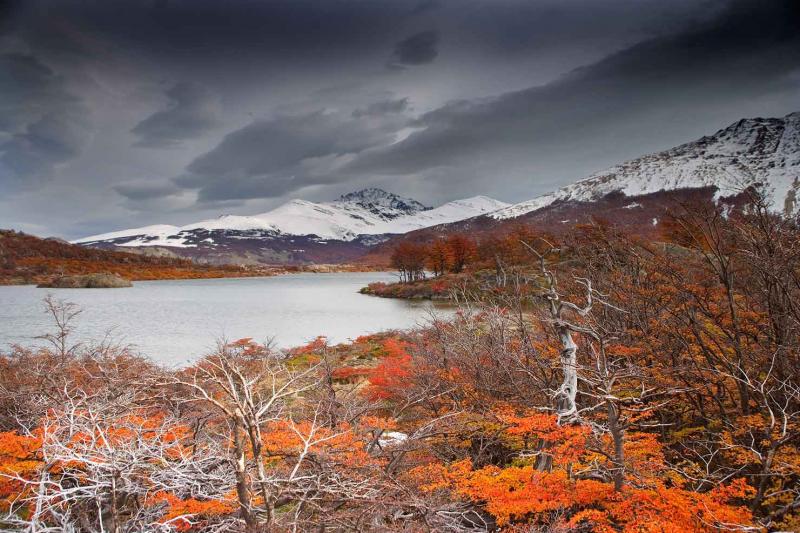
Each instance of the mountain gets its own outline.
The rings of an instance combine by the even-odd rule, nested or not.
[[[484,235],[502,233],[521,225],[556,234],[595,219],[605,219],[642,235],[657,238],[660,232],[659,221],[680,202],[735,202],[746,188],[758,185],[765,192],[773,210],[796,215],[800,209],[796,200],[800,183],[800,111],[781,118],[762,118],[742,119],[715,133],[661,152],[647,155],[614,166],[550,193],[473,218],[417,230],[404,235],[404,239],[427,241],[448,233],[468,233],[479,238]],[[360,261],[370,265],[386,265],[392,249],[399,238],[394,238],[370,249]]]
[[[366,209],[383,218],[387,219],[391,219],[408,214],[412,214],[431,209],[414,200],[400,197],[377,188],[366,188],[359,191],[349,193],[340,197],[338,202],[346,204],[354,204]]]
[[[800,111],[781,118],[764,118],[743,119],[713,134],[659,153],[652,154],[620,164],[553,192],[494,212],[490,216],[496,219],[511,219],[546,207],[558,202],[593,202],[611,193],[622,193],[628,198],[660,192],[711,187],[716,189],[715,198],[737,193],[752,185],[763,185],[774,210],[792,213],[797,210],[796,197],[800,182]]]
[[[98,247],[140,248],[145,247],[166,248],[179,255],[213,262],[274,263],[340,262],[364,253],[365,249],[392,236],[435,225],[447,224],[507,207],[505,203],[481,196],[450,202],[436,208],[430,208],[412,199],[402,197],[379,189],[369,188],[344,195],[332,202],[317,203],[298,199],[292,200],[269,212],[248,216],[228,215],[183,226],[155,225],[91,236],[73,242]]]
[[[604,218],[643,234],[658,235],[658,222],[679,201],[718,201],[736,196],[750,186],[761,186],[774,210],[792,214],[798,212],[797,194],[800,187],[800,111],[781,118],[745,118],[715,133],[677,147],[624,162],[548,194],[512,206],[483,196],[450,202],[434,209],[379,189],[366,189],[342,196],[337,201],[322,203],[293,200],[269,212],[251,216],[226,216],[180,227],[159,225],[88,237],[74,242],[95,246],[166,250],[179,255],[214,262],[271,263],[335,263],[360,260],[370,263],[385,263],[389,251],[400,238],[428,240],[449,232],[467,232],[474,235],[506,231],[522,223],[554,234],[594,218]]]

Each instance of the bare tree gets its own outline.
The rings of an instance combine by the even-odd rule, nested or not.
[[[317,365],[293,370],[287,363],[283,355],[266,347],[250,343],[222,343],[216,352],[185,371],[166,378],[162,385],[175,388],[181,402],[201,403],[221,417],[220,428],[225,428],[223,438],[232,443],[229,460],[235,475],[235,483],[240,516],[248,531],[259,531],[274,524],[276,507],[299,498],[298,487],[307,483],[309,479],[299,475],[312,447],[332,438],[331,434],[320,435],[319,411],[315,411],[310,426],[303,428],[294,422],[294,416],[299,414],[301,395],[319,386]],[[265,465],[265,432],[271,423],[285,422],[303,444],[293,468],[287,473],[275,475]]]
[[[41,442],[35,477],[7,473],[3,476],[24,486],[20,499],[12,504],[6,517],[2,519],[6,531],[80,531],[117,533],[150,530],[172,531],[182,522],[191,522],[192,515],[181,515],[163,521],[165,506],[155,495],[166,493],[182,497],[224,499],[231,475],[220,467],[216,455],[221,451],[205,445],[200,453],[195,447],[190,453],[187,445],[185,424],[151,407],[137,407],[139,401],[135,389],[129,388],[125,393],[110,395],[103,391],[92,393],[83,391],[71,393],[58,409],[50,409],[36,428],[29,428],[25,433]]]
[[[81,314],[82,311],[77,304],[54,298],[50,293],[44,299],[45,312],[49,315],[56,330],[37,337],[37,339],[42,340],[51,346],[54,353],[63,361],[75,355],[82,345],[79,343],[70,344],[70,339],[75,329],[77,317]]]
[[[576,282],[585,289],[585,305],[581,306],[563,299],[558,288],[558,280],[552,269],[548,266],[547,257],[561,252],[560,248],[554,246],[548,242],[544,241],[549,247],[541,253],[528,243],[522,243],[537,259],[540,271],[537,279],[529,278],[529,282],[539,288],[534,298],[544,302],[548,314],[546,321],[552,324],[561,345],[561,366],[563,377],[561,385],[555,392],[556,408],[559,424],[576,422],[579,418],[578,407],[576,401],[578,389],[578,368],[577,353],[578,347],[573,337],[575,333],[583,334],[598,341],[596,333],[575,321],[587,317],[592,310],[595,292],[592,288],[591,280],[584,278],[575,278]],[[576,318],[571,318],[570,313]]]

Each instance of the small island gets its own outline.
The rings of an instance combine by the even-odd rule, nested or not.
[[[44,288],[121,288],[132,287],[132,281],[115,274],[105,273],[94,273],[83,275],[69,275],[57,276],[47,281],[38,284],[37,287]]]

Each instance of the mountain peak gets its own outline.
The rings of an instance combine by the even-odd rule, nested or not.
[[[397,195],[378,188],[370,187],[349,193],[341,196],[336,202],[340,203],[357,205],[376,213],[380,213],[388,218],[392,218],[424,211],[431,209],[416,200]]]

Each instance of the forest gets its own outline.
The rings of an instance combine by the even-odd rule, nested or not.
[[[394,260],[406,281],[416,281],[426,269],[436,273],[460,309],[453,320],[432,319],[426,328],[361,337],[348,344],[331,345],[323,338],[288,351],[246,339],[220,341],[216,350],[183,369],[164,368],[107,339],[92,345],[71,341],[81,309],[52,297],[44,303],[54,326],[42,336],[43,349],[12,345],[0,357],[0,529],[7,531],[167,532],[402,531],[473,532],[704,532],[800,530],[800,231],[797,220],[771,213],[756,193],[745,206],[684,205],[664,224],[658,240],[641,238],[603,221],[579,226],[557,238],[525,228],[478,242],[459,236],[431,244],[408,243],[398,246]]]

